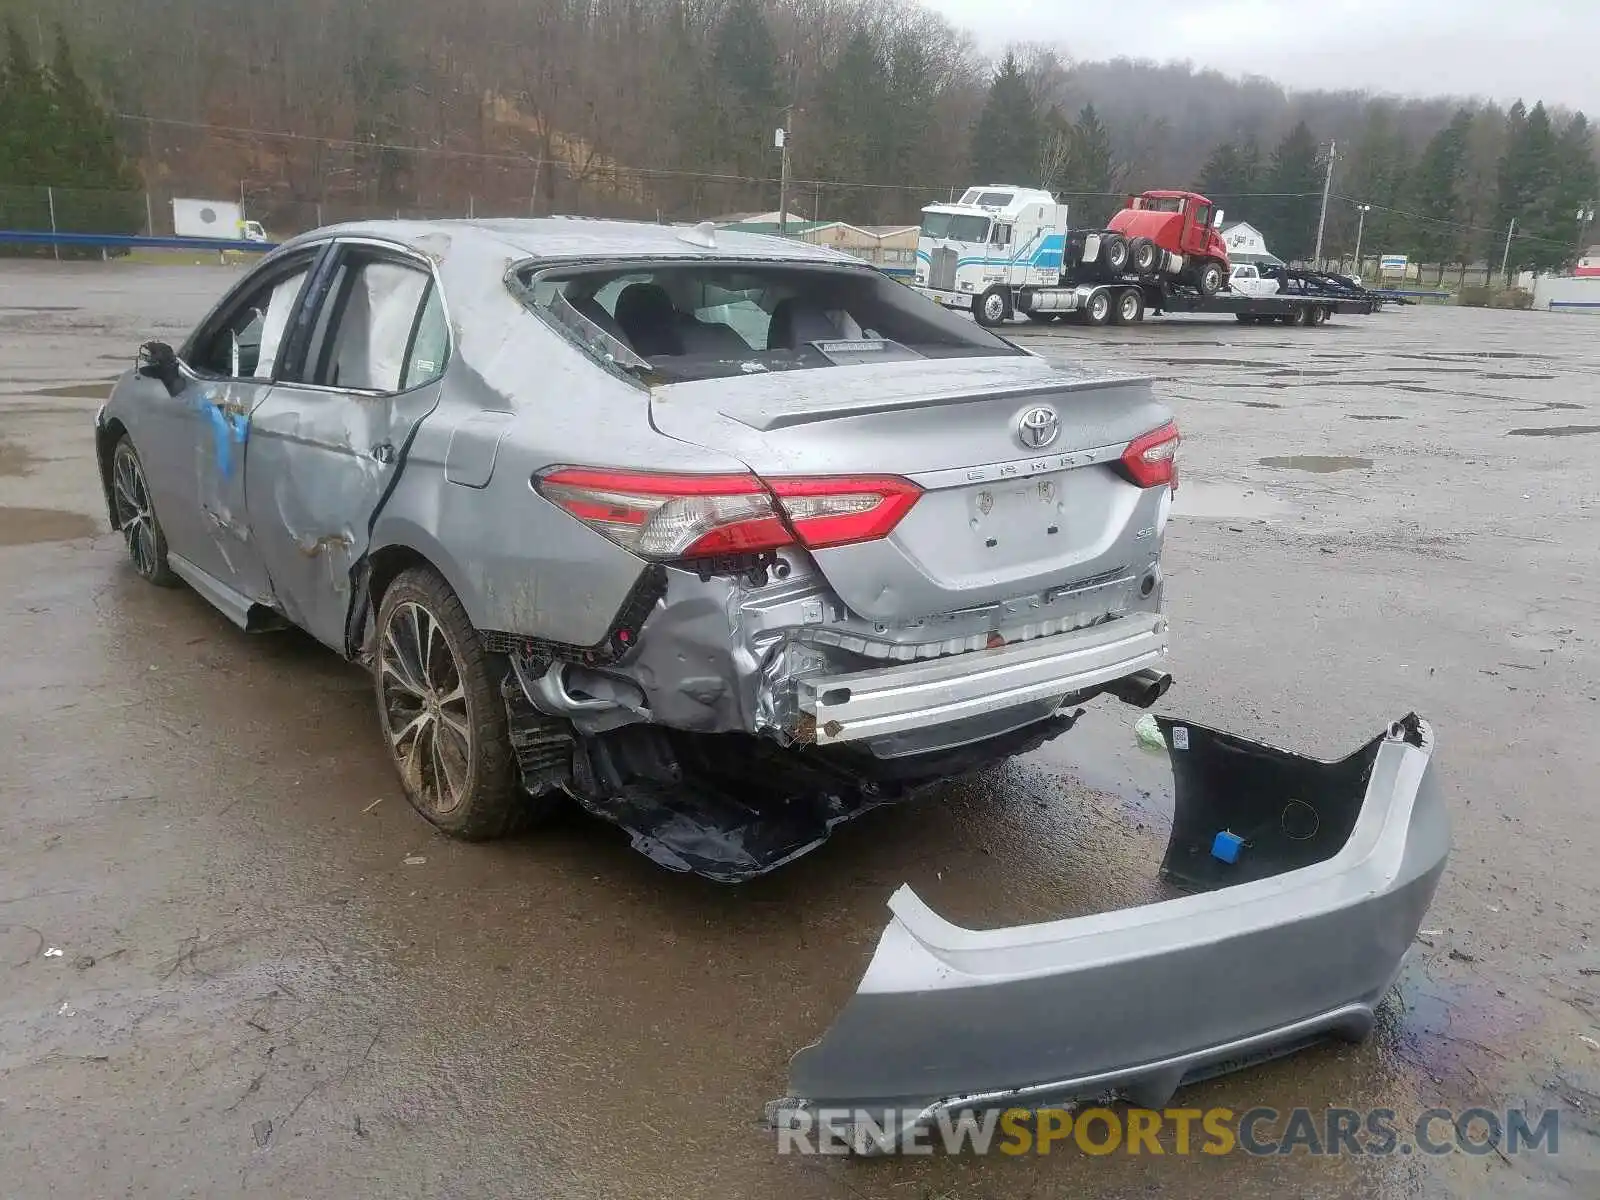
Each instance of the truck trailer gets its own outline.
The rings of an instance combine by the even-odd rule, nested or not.
[[[979,324],[996,327],[1020,315],[1040,323],[1068,317],[1092,325],[1137,323],[1149,314],[1184,313],[1232,315],[1242,322],[1320,325],[1337,313],[1367,314],[1375,310],[1377,302],[1361,289],[1333,287],[1328,276],[1284,269],[1274,272],[1277,291],[1230,289],[1230,266],[1219,230],[1223,215],[1204,195],[1159,189],[1133,197],[1103,230],[1072,230],[1067,211],[1048,191],[1005,184],[970,188],[958,202],[924,208],[914,287],[944,306],[972,312]]]

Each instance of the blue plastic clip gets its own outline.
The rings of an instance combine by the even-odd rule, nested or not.
[[[1223,831],[1216,834],[1211,851],[1213,857],[1227,864],[1233,864],[1237,863],[1245,843],[1243,839],[1237,835],[1227,831]]]

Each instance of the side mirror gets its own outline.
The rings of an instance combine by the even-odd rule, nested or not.
[[[1214,223],[1214,227],[1220,231],[1223,224],[1224,214],[1223,210],[1219,209],[1215,211]]]
[[[141,346],[138,359],[138,372],[142,377],[160,380],[171,394],[175,395],[181,389],[182,381],[180,363],[176,352],[170,344],[153,340]]]

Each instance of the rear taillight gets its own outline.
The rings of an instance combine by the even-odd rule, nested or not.
[[[922,494],[918,485],[897,477],[776,478],[768,481],[800,542],[811,550],[881,539],[891,533]]]
[[[762,551],[798,543],[814,550],[886,537],[922,493],[914,483],[893,477],[786,478],[764,482],[752,475],[671,475],[561,467],[535,478],[535,485],[543,496],[606,537],[642,557],[663,560],[717,556]]]
[[[1132,482],[1141,487],[1149,488],[1166,485],[1176,490],[1178,483],[1177,455],[1182,440],[1176,425],[1170,423],[1132,440],[1119,461]]]

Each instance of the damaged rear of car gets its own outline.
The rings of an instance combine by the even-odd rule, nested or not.
[[[532,482],[541,499],[596,536],[637,557],[655,600],[636,627],[617,629],[607,653],[573,657],[531,639],[511,651],[517,677],[534,709],[576,730],[574,795],[632,830],[640,847],[668,865],[730,880],[756,874],[817,844],[837,822],[930,782],[1019,753],[1071,728],[1073,706],[1104,692],[1151,704],[1169,685],[1159,552],[1176,478],[1177,430],[1144,381],[1067,375],[932,306],[875,272],[835,263],[637,262],[526,267],[512,275],[526,304],[609,372],[645,393],[650,431],[738,466],[713,472],[663,472],[642,456],[627,465],[564,460],[541,466]],[[722,779],[685,735],[751,735],[765,746],[730,750],[752,770]]]

